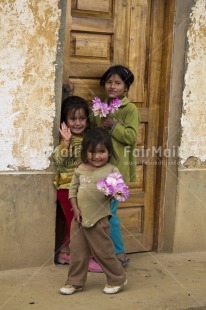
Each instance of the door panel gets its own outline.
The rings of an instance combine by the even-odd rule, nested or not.
[[[140,112],[141,122],[137,139],[137,149],[136,153],[137,163],[137,182],[129,183],[130,191],[130,197],[126,202],[120,203],[118,213],[121,223],[126,252],[152,251],[153,241],[155,202],[156,164],[156,156],[150,152],[157,144],[158,139],[159,111],[159,89],[161,66],[162,49],[161,45],[163,32],[164,0],[106,0],[97,2],[92,0],[67,0],[67,14],[64,65],[64,84],[70,84],[71,94],[81,96],[90,103],[95,96],[104,98],[104,90],[99,85],[99,79],[110,66],[117,64],[128,66],[134,74],[135,80],[129,92],[128,98],[136,105]]]

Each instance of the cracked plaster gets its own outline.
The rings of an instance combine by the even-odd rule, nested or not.
[[[197,0],[191,12],[191,21],[187,36],[188,40],[187,69],[185,76],[185,86],[183,94],[183,112],[181,120],[182,129],[182,133],[180,149],[180,156],[182,165],[183,164],[189,161],[187,160],[193,158],[202,162],[206,162],[206,115],[205,111],[206,99],[206,88],[205,88],[206,72],[206,4],[205,0]]]
[[[50,164],[50,158],[53,148],[53,134],[52,132],[55,113],[54,90],[55,76],[55,63],[57,51],[58,39],[58,33],[60,25],[60,11],[58,8],[58,0],[40,0],[36,1],[22,0],[5,0],[0,3],[1,29],[1,35],[0,39],[1,49],[0,78],[0,171],[23,170],[42,170],[48,168]]]

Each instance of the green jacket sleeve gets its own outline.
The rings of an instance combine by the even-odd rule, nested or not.
[[[112,137],[121,143],[125,144],[126,145],[133,145],[136,143],[138,130],[139,122],[140,122],[138,109],[133,105],[130,105],[130,107],[125,114],[123,119],[124,120],[120,122],[117,118],[117,123],[111,131],[111,133]]]

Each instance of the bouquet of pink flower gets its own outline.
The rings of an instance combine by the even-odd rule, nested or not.
[[[106,179],[102,179],[97,182],[97,186],[98,190],[107,196],[113,196],[111,197],[119,201],[125,201],[129,196],[129,190],[125,183],[121,174],[116,172],[116,173],[110,173]]]
[[[110,104],[109,107],[106,103],[102,102],[101,101],[98,97],[95,97],[92,101],[93,103],[92,110],[95,116],[104,117],[105,117],[110,113],[114,113],[114,111],[118,109],[121,105],[121,100],[117,98],[113,99]]]

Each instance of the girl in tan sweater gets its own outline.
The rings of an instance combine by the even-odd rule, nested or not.
[[[100,179],[105,178],[111,173],[114,173],[119,171],[114,165],[110,164],[110,158],[115,156],[110,135],[107,131],[101,128],[96,128],[88,131],[83,140],[81,155],[82,162],[76,170],[72,178],[69,196],[72,206],[74,214],[71,227],[70,254],[71,260],[66,285],[59,290],[61,294],[69,295],[83,290],[86,281],[90,252],[106,274],[107,283],[103,290],[104,293],[110,294],[117,293],[127,282],[125,273],[123,268],[115,254],[113,242],[110,238],[110,225],[109,220],[111,216],[110,206],[111,204],[111,197],[105,195],[97,189],[97,183]]]

